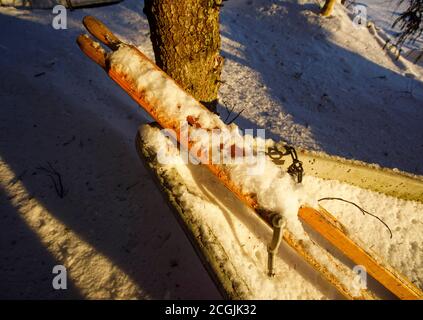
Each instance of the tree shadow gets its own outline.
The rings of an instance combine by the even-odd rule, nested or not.
[[[19,212],[10,204],[7,196],[0,186],[0,206],[1,210],[0,237],[0,299],[25,299],[29,298],[42,299],[79,299],[83,298],[68,277],[66,290],[55,290],[52,285],[52,281],[55,275],[52,272],[53,267],[60,264],[40,242],[36,235],[21,218]],[[44,294],[40,296],[40,291]]]
[[[343,25],[344,21],[337,16],[327,19],[319,18],[317,5],[302,5],[294,1],[271,1],[256,0],[249,1],[251,10],[247,11],[236,5],[225,5],[222,11],[222,35],[224,39],[222,53],[226,58],[226,66],[230,72],[221,90],[229,104],[241,100],[236,97],[231,100],[231,94],[241,96],[250,107],[251,120],[243,113],[235,122],[245,128],[266,128],[269,137],[280,139],[304,147],[321,150],[331,154],[379,164],[384,166],[422,174],[423,134],[421,123],[423,116],[423,83],[417,80],[395,72],[371,61],[334,43],[320,24],[330,25],[333,29],[349,27],[355,33],[355,28]],[[246,66],[266,88],[249,87],[250,82],[239,77],[232,81],[238,66]],[[259,95],[268,95],[273,102],[272,107],[265,108],[256,91],[260,91]],[[257,115],[265,119],[264,123],[257,123]],[[385,53],[381,50],[380,54],[383,61]],[[242,89],[233,90],[235,85]]]
[[[219,294],[175,220],[137,156],[133,146],[133,134],[140,123],[145,121],[137,106],[90,61],[80,52],[74,41],[80,29],[70,29],[62,32],[53,29],[49,26],[0,14],[0,28],[2,51],[0,58],[2,84],[0,90],[1,107],[0,120],[0,155],[16,174],[27,172],[23,182],[26,188],[50,213],[124,272],[141,288],[142,294],[139,298],[147,297],[155,299],[170,298],[188,299],[219,298]],[[16,269],[9,280],[2,283],[4,297],[9,297],[8,292],[26,292],[23,297],[32,299],[55,298],[41,282],[30,282],[27,290],[25,282],[13,277],[24,276],[25,267],[15,261],[2,261],[2,267]],[[57,195],[49,177],[36,168],[46,166],[48,161],[60,175],[67,193],[62,199]],[[40,252],[40,257],[35,257],[35,265],[45,260],[50,273],[52,260]],[[22,239],[22,250],[32,250],[32,239]],[[17,288],[7,288],[16,281]]]

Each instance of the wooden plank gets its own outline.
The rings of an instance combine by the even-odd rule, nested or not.
[[[304,206],[299,209],[298,216],[312,228],[343,253],[347,257],[357,264],[362,265],[366,268],[367,273],[383,285],[394,294],[401,299],[423,299],[423,293],[403,275],[390,266],[383,263],[381,259],[368,252],[361,247],[346,234],[344,226],[338,221],[330,213],[323,209],[319,210]]]

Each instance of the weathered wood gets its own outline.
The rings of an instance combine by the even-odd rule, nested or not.
[[[102,48],[86,35],[80,35],[77,39],[77,43],[82,51],[92,60],[99,65],[104,69],[106,68],[106,58],[104,50],[102,50]]]
[[[312,228],[327,240],[355,263],[366,267],[366,272],[383,285],[394,294],[401,299],[423,299],[423,293],[404,276],[393,268],[382,262],[382,260],[374,254],[367,251],[360,246],[347,235],[345,231],[345,227],[328,212],[322,208],[320,211],[312,208],[303,206],[299,209],[298,216]]]
[[[110,49],[115,50],[117,49],[120,42],[121,42],[103,23],[97,19],[92,16],[85,16],[83,19],[83,24],[88,31],[95,37],[104,44],[108,46]]]

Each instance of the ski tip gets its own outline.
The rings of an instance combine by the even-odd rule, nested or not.
[[[106,53],[105,51],[98,42],[96,42],[90,38],[87,34],[82,34],[78,36],[76,41],[81,50],[82,51],[92,60],[102,67],[104,69],[106,69]]]
[[[118,47],[121,42],[101,21],[96,18],[92,16],[85,16],[83,19],[83,24],[88,31],[97,39],[104,44],[113,50],[117,50]]]

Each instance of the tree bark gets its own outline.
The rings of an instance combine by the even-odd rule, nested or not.
[[[334,5],[335,5],[336,1],[337,0],[326,0],[326,1],[320,13],[321,13],[322,16],[330,16],[332,14]]]
[[[222,0],[145,0],[144,12],[147,16],[150,27],[150,35],[157,65],[176,81],[182,87],[210,109],[215,112],[216,108],[218,91],[220,84],[220,77],[223,64],[223,59],[220,55],[219,11]]]

